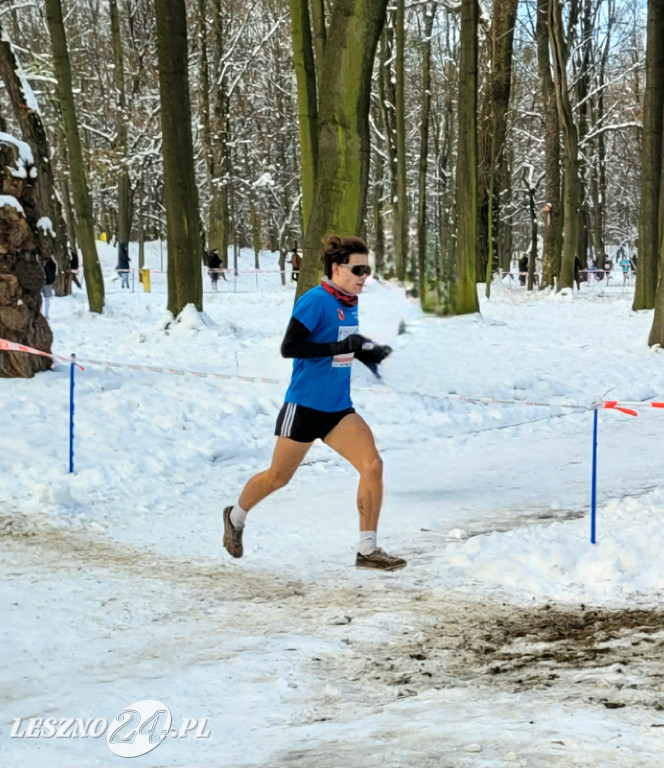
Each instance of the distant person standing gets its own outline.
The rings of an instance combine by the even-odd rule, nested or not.
[[[613,263],[609,256],[605,255],[603,262],[603,272],[605,276],[607,281],[607,286],[610,279]]]
[[[290,262],[292,267],[291,279],[297,282],[301,265],[301,258],[299,254],[296,246],[294,246],[291,252],[291,258]]]
[[[118,262],[116,270],[121,276],[121,288],[129,288],[130,259],[128,253],[128,244],[124,243],[118,243]]]
[[[524,253],[518,261],[519,277],[519,284],[525,286],[529,263],[529,255]]]
[[[79,289],[82,289],[82,285],[78,277],[79,263],[79,259],[78,254],[73,248],[70,252],[70,260],[69,267],[72,281],[77,285]]]
[[[218,287],[218,283],[221,265],[222,264],[221,259],[218,253],[218,249],[215,248],[210,251],[208,255],[207,265],[208,267],[208,272],[211,282],[212,289],[216,291]]]
[[[574,280],[577,287],[577,291],[581,290],[580,289],[580,283],[585,279],[583,273],[582,264],[577,254],[574,261]]]
[[[43,316],[47,319],[49,318],[50,300],[53,295],[53,287],[57,274],[57,265],[52,256],[49,256],[43,264],[45,283],[42,289],[41,294],[44,299],[43,306]]]
[[[627,256],[623,250],[623,255],[620,261],[620,265],[623,277],[623,285],[625,285],[629,282],[630,274],[630,261]]]

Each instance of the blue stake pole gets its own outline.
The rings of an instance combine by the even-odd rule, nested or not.
[[[74,395],[76,358],[76,354],[71,354],[70,373],[70,413],[69,436],[69,473],[73,473],[74,469]]]
[[[593,421],[593,440],[592,463],[591,507],[591,543],[596,545],[596,494],[597,472],[597,445],[598,423],[598,409],[595,407]]]

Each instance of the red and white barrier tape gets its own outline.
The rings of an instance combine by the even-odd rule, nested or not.
[[[586,411],[601,409],[610,409],[617,410],[631,416],[639,416],[636,411],[621,404],[616,401],[606,401],[599,399],[595,401],[590,405],[583,405],[568,403],[561,403],[489,397],[471,396],[451,393],[440,395],[418,392],[394,391],[396,390],[371,388],[366,390],[375,393],[381,393],[399,395],[414,396],[439,400],[456,400],[474,403],[514,405],[536,407],[559,408]],[[654,407],[664,407],[664,403],[654,404]]]
[[[74,362],[82,370],[84,370],[83,366],[69,358],[58,356],[18,343],[3,339],[0,339],[0,351],[21,352],[40,356],[47,357],[57,362],[69,363]]]
[[[81,370],[85,370],[80,362],[90,365],[101,365],[107,367],[127,368],[134,370],[145,370],[153,372],[166,373],[176,375],[188,375],[201,378],[215,378],[225,380],[230,380],[282,384],[280,380],[270,378],[203,372],[157,366],[153,366],[91,359],[74,361],[69,358],[53,355],[28,346],[6,340],[0,338],[0,351],[21,352],[48,357],[58,362],[69,363],[74,362]]]
[[[66,363],[74,362],[81,370],[85,370],[80,362],[90,365],[101,365],[105,367],[127,368],[134,370],[145,370],[153,372],[204,378],[278,384],[284,383],[277,379],[229,374],[212,373],[165,367],[91,359],[81,360],[58,356],[12,341],[0,339],[0,351],[21,352],[47,357],[56,361]],[[664,401],[655,400],[651,401],[622,402],[615,400],[598,399],[589,406],[569,403],[559,403],[501,398],[472,396],[451,393],[440,395],[412,392],[400,392],[394,391],[393,394],[418,396],[441,400],[448,399],[477,403],[513,405],[584,410],[611,409],[634,417],[638,416],[638,412],[629,406],[641,405],[664,409]],[[373,392],[385,390],[370,390]]]
[[[281,384],[280,380],[264,377],[258,377],[207,372],[193,371],[182,369],[127,363],[120,363],[111,361],[87,359],[82,361],[89,365],[101,365],[105,367],[111,367],[124,368],[176,375],[191,376],[199,378],[212,378],[226,380]]]

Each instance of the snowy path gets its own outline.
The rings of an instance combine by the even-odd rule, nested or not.
[[[386,491],[379,543],[409,559],[408,568],[394,575],[357,572],[353,566],[356,538],[355,473],[324,446],[315,446],[291,484],[250,513],[243,559],[234,563],[221,550],[220,510],[235,499],[245,480],[270,460],[273,424],[285,387],[198,379],[91,366],[77,379],[76,474],[66,475],[68,379],[64,370],[26,381],[0,381],[0,393],[13,433],[0,444],[0,536],[5,662],[0,672],[0,764],[30,767],[123,765],[104,740],[8,739],[14,717],[114,717],[133,702],[155,697],[170,707],[174,718],[208,718],[211,739],[169,739],[139,762],[144,766],[359,768],[415,766],[460,768],[660,768],[664,749],[664,644],[662,551],[664,510],[659,445],[663,415],[644,410],[637,420],[606,411],[599,415],[599,546],[588,545],[592,414],[529,407],[468,404],[442,398],[446,393],[587,404],[610,389],[612,398],[644,399],[664,394],[662,358],[645,347],[649,315],[631,312],[626,292],[585,292],[573,299],[496,290],[478,318],[425,318],[398,288],[373,285],[362,299],[362,330],[395,348],[379,385],[358,364],[354,381],[356,406],[371,424],[384,457]],[[105,317],[89,316],[81,294],[52,302],[57,353],[286,380],[291,366],[278,355],[280,336],[290,313],[293,286],[256,285],[253,273],[247,293],[206,295],[206,324],[191,314],[165,331],[163,286],[156,277],[153,294],[125,294],[110,284]],[[111,267],[116,253],[101,249]],[[402,317],[408,332],[395,333]]]
[[[288,766],[388,765],[507,766],[635,766],[661,766],[664,632],[661,611],[609,611],[520,606],[426,586],[425,569],[416,568],[418,586],[394,576],[338,571],[323,579],[288,578],[256,566],[209,559],[179,560],[91,536],[84,531],[42,530],[40,535],[14,521],[4,520],[3,555],[10,578],[2,583],[11,608],[11,631],[20,634],[22,649],[3,672],[2,722],[18,717],[61,715],[111,718],[131,701],[149,696],[166,702],[178,698],[178,716],[208,716],[213,731],[210,740],[165,742],[150,758],[141,758],[143,765]],[[71,765],[118,765],[104,740],[41,741],[3,741],[5,764],[43,766],[61,762]],[[3,646],[10,640],[4,627]]]

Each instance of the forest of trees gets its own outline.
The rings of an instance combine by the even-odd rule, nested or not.
[[[650,343],[664,343],[664,203],[662,145],[664,118],[664,0],[492,0],[123,0],[0,0],[0,130],[31,145],[39,178],[58,192],[43,211],[51,221],[51,237],[36,249],[43,259],[49,249],[65,270],[70,248],[82,252],[91,311],[103,311],[103,283],[91,236],[105,231],[120,247],[131,240],[168,238],[169,308],[176,315],[189,301],[201,309],[200,263],[207,248],[217,248],[226,260],[243,247],[279,251],[281,265],[295,242],[305,251],[298,291],[309,289],[320,278],[316,256],[322,235],[330,231],[366,236],[381,274],[416,286],[424,310],[444,314],[472,312],[478,309],[476,285],[509,268],[515,254],[529,253],[531,278],[536,256],[542,263],[541,287],[572,288],[575,260],[603,259],[610,246],[639,252],[634,309],[656,309]],[[0,235],[0,283],[10,268]]]

